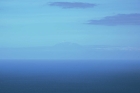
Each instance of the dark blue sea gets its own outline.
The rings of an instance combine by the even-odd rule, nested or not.
[[[114,60],[61,60],[0,60],[0,93],[140,93],[140,61]]]

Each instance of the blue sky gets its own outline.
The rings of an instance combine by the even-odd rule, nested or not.
[[[138,5],[140,2],[139,0],[111,0],[11,0],[0,0],[0,14],[1,12],[0,19],[0,46],[5,47],[9,46],[13,47],[17,47],[40,46],[47,46],[54,45],[58,43],[66,42],[70,42],[77,43],[83,45],[113,45],[136,46],[140,46],[140,31],[139,33],[140,27],[140,6]],[[109,16],[110,17],[114,18],[115,21],[120,21],[115,25],[109,25],[114,24],[112,20],[109,20]],[[104,24],[94,23],[96,21],[103,23]],[[121,18],[124,19],[124,25],[122,21],[121,23]]]
[[[1,50],[0,57],[2,59],[16,59],[14,58],[23,59],[36,59],[34,58],[41,59],[62,59],[60,58],[69,59],[113,59],[139,59],[140,51],[140,5],[139,7],[140,1],[138,0],[94,0],[11,0],[1,0],[0,3],[0,52]],[[10,49],[12,48],[21,48],[19,49]],[[49,45],[53,48],[48,48]],[[78,46],[79,50],[76,50]],[[46,47],[45,49],[41,47]]]

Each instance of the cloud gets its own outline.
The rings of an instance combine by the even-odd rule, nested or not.
[[[125,25],[140,25],[140,14],[136,13],[134,14],[120,14],[113,16],[109,16],[102,18],[104,19],[96,20],[89,20],[87,24],[96,25],[105,25],[110,26]]]
[[[93,48],[97,50],[102,50],[115,51],[140,51],[140,48],[138,47],[100,47],[96,48]]]
[[[73,8],[83,8],[81,9],[87,8],[91,8],[96,6],[96,4],[90,3],[76,2],[53,2],[48,4],[51,6],[56,6],[60,7],[64,9]]]

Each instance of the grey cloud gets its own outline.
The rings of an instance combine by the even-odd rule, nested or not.
[[[110,26],[125,25],[140,25],[140,14],[136,13],[134,14],[120,14],[113,16],[109,16],[102,18],[104,19],[96,20],[89,20],[87,24],[96,25],[105,25]]]
[[[60,7],[64,9],[73,8],[84,8],[82,9],[87,8],[91,8],[96,6],[96,4],[90,3],[76,2],[53,2],[48,4],[51,6],[56,6]]]

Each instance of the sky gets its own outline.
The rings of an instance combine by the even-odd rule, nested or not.
[[[140,27],[140,11],[139,0],[104,0],[49,0],[1,0],[0,3],[0,47],[20,47],[43,46],[49,46],[64,42],[70,42],[77,43],[83,45],[113,45],[136,46],[140,46],[140,31],[139,33]]]
[[[29,47],[38,47],[53,46],[60,43],[67,42],[75,43],[81,45],[100,45],[117,46],[136,47],[140,47],[140,5],[139,7],[140,1],[138,0],[100,0],[0,0],[0,48],[10,47],[14,48]]]

